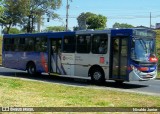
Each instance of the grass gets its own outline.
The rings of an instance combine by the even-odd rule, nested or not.
[[[79,87],[75,87],[50,83],[46,83],[31,81],[18,79],[4,78],[0,78],[0,99],[1,97],[0,106],[23,107],[64,107],[68,106],[73,107],[121,107],[160,107],[160,97],[158,96],[151,96],[139,94],[123,92],[114,91],[105,89],[106,90],[100,89],[101,90],[96,89]]]
[[[0,64],[2,64],[2,37],[0,37]]]
[[[160,30],[156,30],[156,43],[157,51],[157,55],[159,60],[159,65],[160,64]],[[160,78],[160,71],[158,71],[158,75],[157,78]],[[160,65],[157,67],[159,68],[160,66]]]

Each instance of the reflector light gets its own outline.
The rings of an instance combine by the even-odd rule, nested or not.
[[[156,57],[150,57],[149,60],[151,62],[157,62],[158,60],[158,58]]]
[[[104,64],[105,60],[104,57],[100,57],[100,63],[103,64]]]
[[[147,67],[139,67],[138,70],[141,71],[148,71],[150,69]]]
[[[130,71],[134,69],[135,68],[133,68],[129,66],[128,65],[127,70],[129,70]]]

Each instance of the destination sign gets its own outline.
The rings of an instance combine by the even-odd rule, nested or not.
[[[153,37],[151,38],[155,37],[155,33],[150,31],[144,30],[135,30],[133,34],[135,35],[133,36],[140,36],[149,37]]]

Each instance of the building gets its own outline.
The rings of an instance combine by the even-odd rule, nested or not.
[[[160,23],[156,23],[156,29],[160,29]]]

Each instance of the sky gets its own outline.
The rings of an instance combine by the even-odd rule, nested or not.
[[[154,27],[156,23],[160,23],[160,0],[72,0],[72,2],[69,0],[69,6],[70,4],[69,13],[69,24],[68,22],[69,29],[72,29],[73,27],[78,25],[77,21],[77,17],[82,13],[85,12],[89,12],[97,14],[100,14],[107,17],[107,28],[112,28],[113,24],[116,22],[121,23],[125,23],[130,24],[134,26],[145,26],[149,27],[150,25],[150,11],[151,13],[151,23]],[[61,21],[57,20],[58,19],[49,21],[48,23],[46,18],[44,21],[45,21],[43,28],[45,28],[49,26],[57,26],[66,25],[65,18],[66,20],[66,1],[68,0],[63,0],[61,8],[55,11],[55,12],[59,14],[62,19]]]

